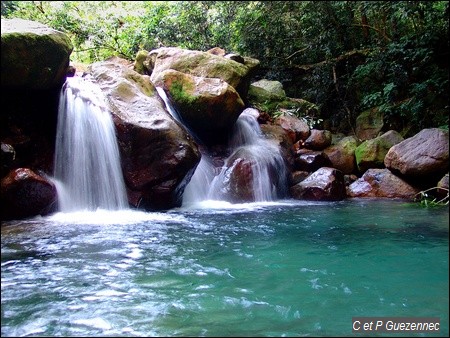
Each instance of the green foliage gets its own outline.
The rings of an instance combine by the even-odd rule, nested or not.
[[[86,1],[42,1],[38,2],[32,1],[18,1],[15,10],[9,13],[4,17],[15,17],[37,21],[66,33],[71,39],[74,46],[72,60],[89,63],[113,56],[120,56],[131,60],[139,48],[139,44],[143,38],[140,27],[143,23],[136,19],[140,13],[135,11],[135,3],[131,1],[118,2],[114,1],[100,1],[96,2]]]
[[[1,1],[1,15],[4,16],[4,15],[6,16],[12,13],[17,10],[18,5],[17,2],[19,1]]]
[[[381,10],[392,17],[389,27],[389,38],[386,43],[377,45],[372,51],[365,63],[355,68],[351,78],[352,85],[359,88],[360,99],[359,108],[363,110],[377,106],[384,114],[387,121],[395,119],[404,121],[412,127],[411,132],[415,133],[421,129],[441,125],[448,125],[448,94],[449,90],[448,73],[448,63],[442,62],[443,54],[448,53],[448,5],[441,2],[398,2]],[[373,8],[366,3],[366,10],[373,10],[379,7],[375,3]]]
[[[75,47],[71,57],[73,61],[89,63],[117,55],[132,61],[139,50],[150,50],[163,46],[176,46],[197,50],[207,50],[215,46],[259,59],[261,63],[260,77],[282,82],[289,97],[303,97],[321,108],[322,118],[338,122],[344,120],[352,128],[358,114],[368,108],[377,107],[385,114],[387,126],[394,121],[404,127],[410,125],[410,134],[427,127],[448,125],[448,111],[449,1],[181,1],[2,1],[2,17],[18,17],[38,21],[67,33]]]
[[[352,75],[352,81],[359,84],[361,97],[360,106],[361,110],[378,106],[380,111],[384,113],[387,120],[397,117],[407,120],[409,124],[414,125],[414,132],[427,127],[448,124],[448,101],[448,92],[449,88],[448,75],[448,69],[439,68],[436,64],[432,50],[423,46],[419,46],[408,38],[398,43],[392,43],[382,51],[376,51],[368,58],[365,64],[357,67]]]

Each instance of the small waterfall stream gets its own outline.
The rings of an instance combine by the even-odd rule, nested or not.
[[[54,176],[58,190],[60,211],[66,212],[82,210],[91,210],[102,209],[113,210],[124,209],[128,207],[125,185],[120,164],[120,157],[113,123],[110,115],[104,104],[102,91],[94,83],[79,77],[68,78],[61,92],[59,105],[54,168]]]
[[[208,198],[214,200],[227,199],[228,190],[224,195],[224,186],[230,178],[234,166],[239,162],[239,157],[251,163],[250,184],[250,189],[252,193],[251,201],[257,202],[272,201],[284,196],[287,187],[286,176],[286,169],[284,161],[278,147],[264,137],[257,120],[258,112],[255,108],[246,108],[240,115],[233,129],[229,144],[229,148],[233,150],[231,154],[225,162],[226,164],[218,175],[214,177],[209,191]]]
[[[235,196],[231,193],[228,185],[230,181],[234,167],[241,157],[251,165],[249,176],[251,193],[250,202],[257,202],[271,201],[284,197],[287,187],[285,162],[278,148],[263,136],[257,118],[258,112],[252,108],[247,108],[240,115],[233,129],[228,146],[232,153],[225,161],[225,165],[218,171],[207,153],[202,153],[202,158],[190,182],[186,187],[183,197],[183,204],[187,205],[207,200],[215,200],[231,202],[235,202]]]

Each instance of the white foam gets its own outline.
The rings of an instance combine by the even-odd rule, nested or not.
[[[159,212],[146,212],[129,209],[123,210],[116,210],[114,211],[102,209],[98,209],[95,211],[87,211],[87,210],[71,212],[61,212],[48,216],[47,220],[51,222],[69,224],[88,224],[101,225],[134,224],[142,222],[150,221],[163,222],[167,221],[182,222],[187,222],[184,216],[181,215],[167,214]]]

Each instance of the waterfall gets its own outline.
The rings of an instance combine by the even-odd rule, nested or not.
[[[120,158],[114,126],[109,112],[106,108],[103,95],[98,86],[84,78],[76,77],[67,78],[60,95],[55,152],[54,177],[57,182],[59,205],[60,211],[67,212],[71,211],[104,209],[111,210],[126,209],[128,205],[125,185],[120,164]]]
[[[233,169],[243,160],[250,169],[248,187],[251,196],[246,196],[246,200],[254,202],[272,201],[285,196],[287,187],[287,172],[283,158],[278,147],[264,137],[257,120],[258,111],[252,108],[247,108],[240,115],[233,129],[228,146],[231,150],[231,155],[225,160],[225,164],[218,173],[207,153],[202,153],[202,158],[190,182],[187,186],[183,198],[183,204],[190,204],[207,200],[221,200],[233,202],[237,199],[230,190],[230,183]]]
[[[257,120],[259,113],[255,108],[248,108],[243,111],[238,118],[231,133],[228,146],[232,154],[225,160],[225,164],[221,168],[214,165],[213,160],[206,147],[202,142],[183,121],[170,102],[163,88],[157,87],[157,91],[165,103],[167,109],[174,119],[183,125],[200,146],[201,159],[190,181],[184,191],[182,204],[187,205],[209,200],[232,202],[259,202],[272,201],[287,196],[287,171],[284,160],[277,145],[265,138]],[[232,173],[239,165],[243,167],[242,171],[248,176],[244,179],[245,188],[240,187],[239,174]],[[232,182],[234,178],[236,182]]]

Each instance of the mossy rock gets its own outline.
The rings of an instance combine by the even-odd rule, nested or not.
[[[249,88],[248,95],[249,100],[255,102],[263,103],[266,101],[282,101],[286,99],[286,94],[280,81],[274,81],[263,79],[258,81],[251,84]]]
[[[403,141],[403,138],[398,132],[391,130],[376,138],[369,140],[367,140],[360,144],[355,150],[355,156],[358,169],[360,172],[364,172],[370,168],[384,168],[384,159],[387,153],[392,146]]]
[[[10,88],[23,87],[33,89],[50,89],[63,84],[69,64],[69,58],[73,48],[70,38],[65,34],[37,22],[19,19],[1,19],[1,83],[2,87],[12,87]]]

